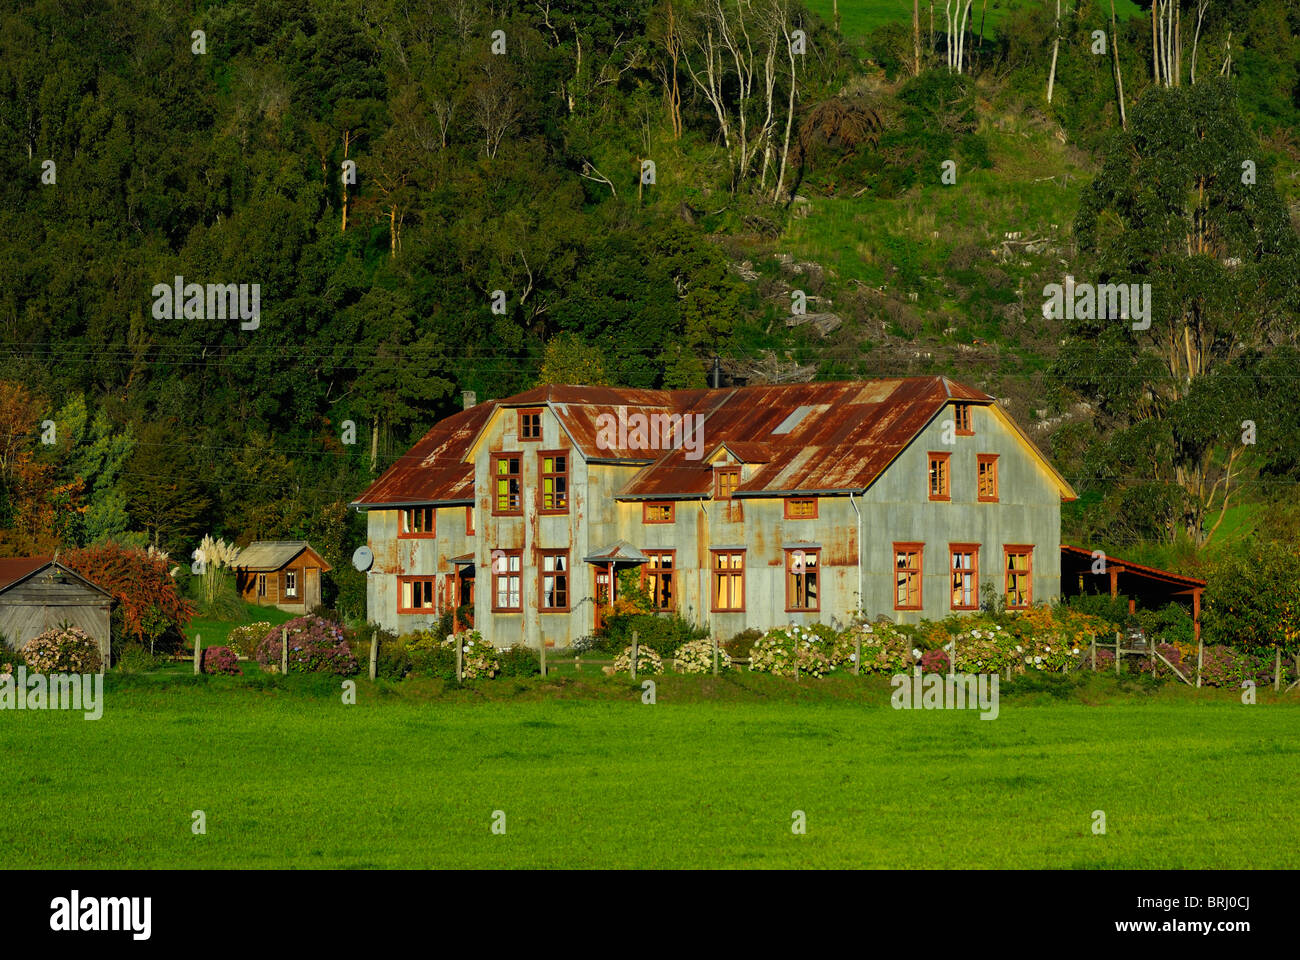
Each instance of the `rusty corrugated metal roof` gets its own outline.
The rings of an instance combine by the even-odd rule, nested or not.
[[[862,381],[753,386],[707,390],[649,390],[550,385],[473,407],[440,422],[356,501],[357,507],[473,502],[473,471],[465,458],[496,407],[549,406],[576,448],[589,460],[612,460],[645,464],[617,495],[621,500],[709,496],[712,490],[712,467],[701,458],[723,445],[755,470],[735,493],[749,496],[864,491],[947,403],[955,399],[992,405],[993,397],[942,376]],[[701,422],[702,436],[676,450],[641,444],[635,428],[639,414],[654,432]],[[616,428],[621,417],[628,421],[627,428]]]

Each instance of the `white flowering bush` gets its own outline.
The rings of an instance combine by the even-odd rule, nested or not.
[[[835,641],[827,639],[811,629],[798,625],[782,628],[774,628],[755,641],[750,652],[750,671],[767,672],[779,676],[795,677],[796,669],[800,675],[822,678],[838,668],[832,657],[835,652]]]
[[[496,648],[476,630],[467,630],[444,636],[430,630],[422,630],[404,636],[405,647],[415,673],[455,680],[455,658],[457,645],[461,646],[461,661],[462,679],[470,680],[495,677],[500,669]]]
[[[847,663],[852,666],[855,645],[860,637],[862,660],[860,672],[869,673],[894,674],[910,670],[920,656],[919,650],[914,653],[914,640],[893,624],[884,621],[876,623],[856,623],[843,634],[843,643],[847,650]]]
[[[494,677],[499,669],[495,646],[483,638],[478,630],[467,630],[456,634],[449,635],[443,642],[444,646],[449,647],[454,655],[456,644],[460,643],[462,647],[462,674],[464,679],[476,679],[480,677]]]
[[[711,637],[705,637],[686,642],[677,648],[673,657],[674,668],[680,672],[691,674],[711,673],[713,668],[713,643]],[[731,668],[731,660],[728,654],[719,647],[719,669]]]
[[[79,628],[68,626],[48,630],[31,639],[22,649],[21,653],[28,666],[35,672],[46,673],[84,673],[99,672],[102,662],[98,643]]]
[[[658,674],[663,672],[663,665],[661,656],[652,648],[644,645],[638,645],[637,658],[637,670],[638,676],[644,674]],[[612,670],[616,673],[624,672],[630,674],[632,661],[632,648],[629,644],[615,659]]]

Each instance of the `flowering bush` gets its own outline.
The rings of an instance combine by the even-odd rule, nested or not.
[[[883,621],[876,623],[858,623],[849,628],[842,637],[848,652],[844,662],[852,664],[855,645],[860,637],[862,656],[861,672],[895,674],[910,670],[916,659],[912,652],[914,648],[911,637],[892,623]]]
[[[797,670],[799,674],[822,678],[851,658],[844,655],[840,637],[836,635],[830,640],[809,628],[797,624],[784,628],[774,628],[755,641],[750,652],[750,671],[767,672],[780,676],[795,676]]]
[[[673,660],[675,669],[683,673],[693,674],[710,673],[713,668],[713,644],[711,638],[706,637],[686,642],[676,649]],[[719,669],[731,668],[731,659],[727,653],[719,647]]]
[[[470,630],[444,636],[437,632],[424,629],[404,636],[405,648],[414,672],[454,680],[456,676],[456,646],[460,644],[462,653],[461,672],[462,680],[496,676],[500,669],[496,648],[482,637],[480,631]]]
[[[240,675],[242,673],[236,654],[227,646],[217,646],[202,649],[201,672],[208,674]]]
[[[281,662],[281,632],[287,632],[289,669],[298,672],[320,672],[347,675],[357,672],[357,662],[347,643],[341,626],[319,617],[309,615],[296,618],[270,630],[256,647],[256,661],[270,672],[278,672]]]
[[[228,633],[227,644],[238,655],[251,658],[256,655],[257,644],[271,631],[272,624],[268,621],[261,621],[235,627]]]
[[[1239,688],[1243,681],[1250,680],[1261,686],[1272,683],[1274,663],[1270,657],[1238,652],[1224,645],[1206,645],[1202,665],[1202,684],[1210,686]]]
[[[99,672],[102,662],[98,643],[77,627],[62,627],[48,630],[30,640],[22,649],[22,655],[27,664],[33,671],[43,673],[84,673]]]
[[[662,658],[653,648],[638,645],[637,658],[637,674],[657,674],[663,672]],[[631,673],[632,648],[629,644],[615,659],[612,670],[616,673],[622,672]]]
[[[949,658],[946,652],[942,650],[929,650],[924,652],[921,658],[921,669],[923,673],[947,673],[949,669]]]

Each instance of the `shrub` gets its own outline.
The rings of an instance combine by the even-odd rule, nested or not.
[[[92,638],[79,628],[66,626],[48,630],[30,640],[22,649],[23,658],[30,669],[42,673],[83,673],[98,672],[102,666],[99,646]]]
[[[477,631],[466,631],[445,636],[427,630],[405,635],[404,640],[413,673],[438,677],[451,681],[456,680],[456,647],[459,642],[462,648],[462,679],[468,680],[495,677],[500,667],[495,647]]]
[[[731,660],[749,658],[753,644],[763,635],[763,631],[756,628],[750,628],[735,635],[721,645],[723,651],[727,653]]]
[[[237,657],[233,650],[227,646],[217,646],[202,649],[200,672],[208,674],[241,675],[242,671],[239,665]]]
[[[235,627],[228,633],[227,644],[236,654],[252,659],[256,654],[257,646],[273,627],[269,621],[259,621]]]
[[[347,644],[340,625],[309,615],[296,618],[279,627],[273,627],[256,647],[256,659],[261,666],[271,672],[278,671],[281,661],[281,636],[287,632],[289,669],[296,672],[317,672],[347,675],[357,672],[357,662]]]
[[[655,649],[638,644],[637,657],[637,675],[648,674],[658,674],[663,672],[662,658]],[[632,661],[632,648],[629,644],[615,659],[612,670],[616,673],[622,672],[630,674]]]
[[[394,632],[383,629],[373,622],[364,622],[354,627],[344,626],[344,636],[354,657],[360,665],[369,663],[372,640],[378,638],[378,648],[376,652],[376,678],[401,679],[410,672],[411,666],[405,643]]]
[[[1202,665],[1202,683],[1209,686],[1237,688],[1248,679],[1260,687],[1272,683],[1274,662],[1271,656],[1239,652],[1223,645],[1207,645],[1204,649]]]
[[[163,556],[109,542],[64,553],[59,558],[67,567],[110,593],[115,598],[114,617],[121,622],[123,632],[134,637],[137,642],[144,643],[150,640],[145,620],[152,617],[179,630],[193,617],[193,607],[181,594],[169,571],[168,560]]]
[[[844,636],[844,642],[848,652],[848,663],[852,663],[855,644],[860,637],[862,657],[861,673],[881,673],[891,675],[910,670],[915,662],[913,638],[910,633],[887,621],[879,621],[875,623],[859,623],[851,626]]]
[[[637,612],[611,614],[605,621],[600,632],[600,647],[607,651],[619,650],[630,645],[632,632],[636,631],[638,635],[638,646],[655,650],[662,657],[670,657],[678,647],[691,640],[709,636],[707,629],[695,625],[678,615]]]
[[[124,647],[117,659],[116,666],[122,673],[140,673],[156,669],[161,664],[161,658],[154,655],[148,648],[141,644],[129,644]]]
[[[675,651],[673,658],[673,667],[681,673],[695,674],[712,673],[714,658],[712,638],[707,637],[687,641]],[[731,668],[731,659],[726,652],[719,647],[718,654],[719,669]]]
[[[828,641],[810,628],[795,625],[785,628],[776,628],[768,631],[752,645],[750,655],[750,671],[767,672],[780,676],[795,676],[797,670],[798,674],[822,677],[835,670],[839,665],[836,661],[834,641]]]
[[[540,654],[532,648],[522,644],[517,644],[505,650],[498,651],[497,656],[499,664],[498,676],[507,677],[534,676],[540,674]]]
[[[949,658],[945,650],[927,650],[922,654],[920,665],[923,673],[947,673],[949,668]]]

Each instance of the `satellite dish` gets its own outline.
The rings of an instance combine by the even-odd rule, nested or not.
[[[374,560],[373,552],[366,546],[359,546],[354,553],[352,559],[354,567],[359,571],[364,573],[370,569]]]

